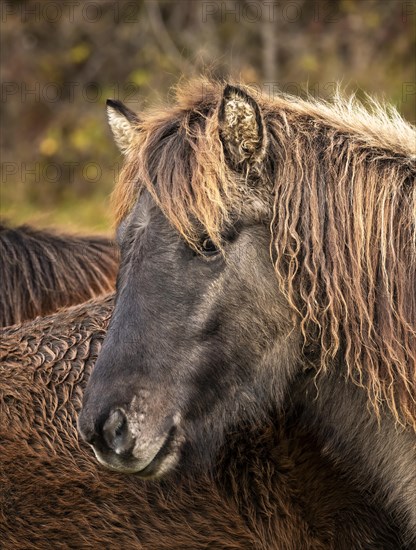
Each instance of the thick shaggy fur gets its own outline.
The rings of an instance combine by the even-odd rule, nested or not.
[[[261,204],[260,218],[271,220],[271,255],[282,291],[299,316],[305,343],[318,372],[327,371],[338,354],[343,356],[346,376],[367,389],[369,401],[376,413],[386,403],[398,422],[416,427],[416,136],[413,128],[401,119],[397,112],[372,102],[369,111],[355,101],[336,98],[332,104],[285,97],[270,99],[251,92],[258,101],[269,138],[260,163],[251,169],[257,173],[258,183],[241,202],[241,190],[244,182],[228,169],[221,140],[218,116],[224,85],[200,79],[178,90],[176,107],[145,115],[136,123],[137,135],[126,152],[126,164],[113,196],[117,223],[126,216],[143,188],[150,191],[168,218],[189,243],[196,247],[201,226],[218,246],[221,241],[221,231],[238,216],[238,210]]]
[[[12,228],[0,223],[0,326],[7,326],[52,313],[60,308],[80,303],[113,290],[118,266],[118,253],[111,240],[99,236],[83,237],[56,234],[49,231],[39,230],[26,226]]]
[[[284,425],[273,414],[259,426],[247,425],[227,436],[225,449],[221,451],[212,472],[193,477],[184,472],[175,472],[161,482],[144,482],[135,476],[108,472],[97,464],[90,449],[79,441],[76,426],[83,390],[99,351],[112,311],[113,297],[108,297],[63,311],[41,320],[2,330],[0,342],[0,539],[3,550],[58,548],[124,548],[154,550],[204,549],[208,548],[260,550],[391,549],[405,548],[391,519],[381,511],[368,494],[360,495],[321,454],[313,438],[292,419]]]

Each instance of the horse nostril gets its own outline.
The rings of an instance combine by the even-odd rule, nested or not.
[[[130,451],[134,444],[134,438],[130,431],[125,413],[119,409],[115,409],[109,416],[105,422],[102,429],[103,438],[110,449],[112,449],[115,453],[119,454]]]

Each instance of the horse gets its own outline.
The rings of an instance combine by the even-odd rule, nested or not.
[[[416,539],[416,241],[415,130],[394,111],[373,101],[367,107],[337,95],[331,103],[283,96],[270,98],[246,86],[201,80],[178,87],[176,104],[138,115],[118,101],[108,101],[108,118],[116,141],[126,159],[112,198],[122,259],[117,281],[116,303],[110,326],[85,393],[78,426],[83,439],[91,445],[99,462],[112,470],[155,479],[177,470],[203,470],[212,462],[228,431],[241,422],[263,419],[270,407],[304,409],[303,423],[313,430],[323,450],[357,485],[376,494],[384,509],[397,518],[401,532],[413,545]]]
[[[100,236],[74,236],[57,234],[50,231],[36,229],[26,225],[14,228],[0,222],[0,276],[2,283],[0,287],[0,326],[11,325],[52,313],[61,307],[65,307],[79,303],[109,292],[113,290],[118,266],[118,256],[117,249],[111,240]]]
[[[228,433],[211,469],[196,475],[192,472],[172,472],[160,481],[143,481],[141,477],[112,472],[97,465],[91,450],[78,436],[76,425],[84,388],[101,347],[113,309],[113,296],[107,296],[58,312],[53,315],[0,331],[0,538],[3,550],[59,548],[123,548],[155,550],[202,549],[207,548],[265,550],[343,550],[358,549],[369,550],[405,548],[393,518],[379,510],[373,496],[356,490],[321,452],[312,434],[300,426],[296,419],[272,414],[255,423],[244,423],[235,431]]]

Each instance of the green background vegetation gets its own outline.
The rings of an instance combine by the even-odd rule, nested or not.
[[[208,71],[214,76],[235,78],[264,87],[269,94],[281,90],[301,94],[307,89],[315,96],[328,97],[338,81],[347,92],[356,91],[360,97],[365,92],[393,103],[408,120],[415,122],[415,22],[416,6],[413,0],[296,0],[272,2],[237,1],[221,2],[186,1],[170,2],[59,2],[1,2],[2,113],[1,154],[2,168],[1,215],[13,223],[32,223],[38,226],[52,226],[78,231],[109,232],[111,223],[108,200],[121,160],[106,124],[105,101],[108,97],[120,99],[137,111],[160,100],[169,99],[169,90],[179,79]]]

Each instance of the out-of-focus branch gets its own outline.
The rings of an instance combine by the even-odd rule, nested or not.
[[[262,54],[263,62],[263,74],[265,79],[270,82],[276,80],[278,76],[277,63],[277,23],[267,16],[262,18],[261,26],[262,44],[263,56]]]
[[[186,60],[176,46],[169,34],[163,21],[158,1],[153,0],[145,3],[149,19],[150,24],[156,40],[164,52],[171,60],[174,64],[182,73],[190,75],[196,72],[192,64]]]

